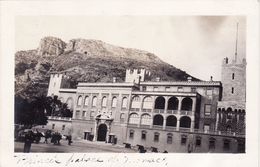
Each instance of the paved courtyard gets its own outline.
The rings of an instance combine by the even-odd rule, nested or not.
[[[125,153],[137,153],[138,151],[134,149],[128,149],[118,145],[113,145],[109,143],[99,142],[94,142],[83,140],[81,140],[73,141],[72,145],[69,146],[66,140],[61,140],[61,145],[55,145],[51,143],[45,144],[47,143],[43,143],[43,139],[39,144],[32,143],[31,148],[31,152],[44,153],[80,153],[84,152],[88,153],[89,152],[93,152],[97,153],[102,152]],[[15,142],[15,152],[23,152],[24,143],[22,142]]]

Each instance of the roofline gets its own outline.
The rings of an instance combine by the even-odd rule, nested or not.
[[[160,86],[158,85],[165,86],[214,86],[221,87],[222,85],[223,84],[219,81],[165,81],[153,82],[148,81],[144,82],[140,82],[140,85],[156,85]]]

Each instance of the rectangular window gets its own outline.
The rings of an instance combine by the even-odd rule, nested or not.
[[[197,147],[201,146],[201,137],[196,137],[196,146],[199,146]]]
[[[215,139],[210,139],[209,142],[209,149],[215,149]]]
[[[62,125],[62,130],[65,130],[65,125]]]
[[[181,143],[182,145],[186,145],[187,140],[187,136],[183,135],[182,135],[181,139]]]
[[[82,113],[82,117],[84,117],[85,119],[86,115],[86,111],[83,111]]]
[[[154,87],[154,91],[158,91],[158,87]]]
[[[146,88],[148,87],[144,86],[142,87],[144,92],[145,90],[146,92]]]
[[[204,108],[204,115],[207,116],[211,116],[211,105],[207,104],[206,104]]]
[[[146,131],[142,131],[141,139],[144,140],[146,140]]]
[[[213,90],[211,89],[207,89],[206,91],[206,95],[211,96],[213,95]]]
[[[230,148],[230,140],[224,140],[223,142],[223,146],[224,150],[229,150]]]
[[[79,119],[80,113],[80,111],[76,111],[76,119]]]
[[[129,138],[133,139],[134,137],[134,132],[135,131],[131,130],[130,129]]]
[[[183,92],[183,87],[178,87],[177,90],[179,92]]]
[[[232,87],[231,92],[233,95],[234,93],[234,87]]]
[[[94,118],[94,116],[95,112],[93,110],[90,114],[90,119],[93,120]]]
[[[159,133],[155,133],[154,136],[154,142],[158,142],[159,140]]]
[[[204,124],[204,132],[207,133],[210,131],[210,125],[208,124]]]
[[[55,128],[55,124],[52,124],[52,129],[54,129]]]
[[[196,92],[196,87],[192,87],[191,90],[191,92]]]
[[[170,134],[168,135],[167,136],[167,144],[172,144],[172,139],[173,139],[171,134]]]
[[[165,91],[169,92],[170,91],[170,87],[166,87],[165,90]]]

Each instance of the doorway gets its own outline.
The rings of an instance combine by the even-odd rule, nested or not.
[[[98,132],[97,141],[106,141],[107,127],[105,124],[101,124],[100,126],[99,124]]]

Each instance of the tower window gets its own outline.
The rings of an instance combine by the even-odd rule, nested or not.
[[[235,76],[234,72],[233,74],[232,72],[232,80],[234,80]]]
[[[232,87],[231,92],[233,95],[234,91],[234,87]]]

